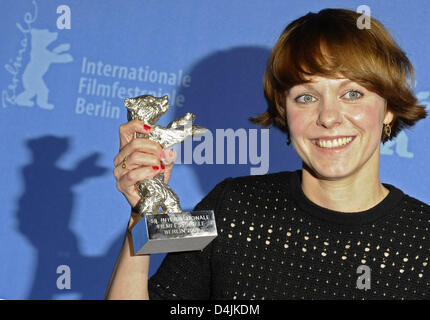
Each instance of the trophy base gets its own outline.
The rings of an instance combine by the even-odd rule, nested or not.
[[[172,252],[202,250],[214,239],[217,235],[214,213],[212,210],[200,211],[173,213],[146,213],[139,222],[135,225],[131,231],[133,241],[134,253],[139,254],[164,253]]]

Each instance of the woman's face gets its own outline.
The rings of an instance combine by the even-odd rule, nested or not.
[[[349,176],[367,165],[373,170],[378,170],[379,162],[379,147],[384,123],[390,123],[394,115],[389,111],[385,112],[386,100],[377,94],[346,78],[335,79],[313,76],[313,83],[302,84],[294,86],[288,91],[286,100],[288,124],[293,145],[296,151],[306,165],[320,178],[333,179]]]

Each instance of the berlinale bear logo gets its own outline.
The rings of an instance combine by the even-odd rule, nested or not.
[[[62,54],[62,52],[69,50],[71,45],[67,44],[63,44],[59,45],[51,51],[46,47],[51,43],[57,39],[58,33],[56,32],[51,32],[47,30],[31,29],[31,45],[30,60],[23,73],[22,80],[24,91],[17,95],[15,99],[16,104],[23,106],[27,106],[32,107],[35,103],[31,100],[36,96],[36,101],[38,106],[44,109],[53,109],[55,105],[48,103],[48,96],[49,90],[44,81],[43,77],[52,63],[67,63],[73,61],[73,57],[67,53]]]
[[[48,49],[49,45],[57,39],[58,33],[43,29],[33,28],[32,24],[36,21],[38,13],[38,7],[36,1],[32,0],[34,12],[26,12],[23,17],[24,23],[24,27],[19,21],[15,24],[24,37],[19,41],[20,47],[14,59],[9,59],[8,63],[4,65],[5,69],[12,77],[11,81],[1,93],[2,106],[5,108],[10,105],[17,105],[26,107],[30,107],[34,106],[34,98],[39,107],[46,110],[52,110],[55,106],[48,101],[49,90],[43,78],[52,63],[67,63],[73,61],[73,57],[68,53],[63,53],[71,48],[69,43],[61,44],[53,49]],[[70,29],[70,8],[63,5],[57,8],[57,13],[64,13],[57,20],[57,29]],[[17,93],[19,89],[21,92]],[[29,50],[31,44],[30,53]]]

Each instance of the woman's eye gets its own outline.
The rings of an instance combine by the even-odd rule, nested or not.
[[[316,101],[316,98],[309,94],[303,94],[294,99],[296,100],[295,101],[299,103],[308,104]],[[357,90],[350,90],[343,96],[346,96],[348,100],[356,100],[360,98],[364,95],[363,93]]]
[[[351,100],[355,100],[361,98],[363,95],[360,91],[356,90],[352,90],[348,91],[345,95],[345,96],[349,95],[349,99]]]
[[[314,101],[313,98],[315,98],[311,95],[307,94],[304,94],[300,96],[295,99],[296,102],[304,103],[306,104],[310,103]]]

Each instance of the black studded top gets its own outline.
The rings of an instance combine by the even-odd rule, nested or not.
[[[430,232],[430,206],[405,194],[397,188],[389,184],[383,184],[390,192],[378,205],[366,211],[353,213],[336,212],[316,205],[305,196],[301,187],[301,169],[297,171],[226,179],[218,185],[196,206],[195,210],[214,209],[219,236],[202,251],[174,253],[168,254],[157,272],[150,278],[148,286],[150,299],[365,299],[430,299]]]

